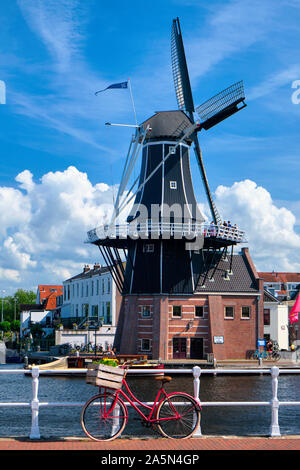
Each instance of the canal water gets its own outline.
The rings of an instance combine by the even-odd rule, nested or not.
[[[271,410],[269,406],[223,406],[207,406],[202,409],[201,422],[202,435],[249,436],[265,436],[270,434]],[[216,376],[203,374],[201,377],[200,394],[201,401],[270,401],[272,397],[272,387],[270,375],[222,375]],[[98,389],[85,383],[84,377],[73,376],[67,377],[51,377],[41,376],[39,382],[39,402],[84,402],[96,393]],[[41,407],[39,413],[39,424],[41,436],[45,438],[70,437],[85,437],[80,425],[80,415],[81,407]],[[0,437],[29,436],[31,425],[31,409],[26,407],[0,407]],[[32,377],[21,374],[0,374],[0,402],[30,402],[32,398]],[[300,406],[285,406],[279,408],[279,422],[282,435],[300,434]],[[300,401],[300,374],[279,375],[278,397],[280,401]],[[128,381],[136,395],[143,401],[153,401],[158,390],[158,382],[150,377],[129,377]],[[151,430],[142,426],[140,418],[134,410],[130,410],[128,423],[124,431],[124,436],[159,436]],[[192,375],[173,375],[173,381],[165,385],[168,391],[183,391],[193,395],[193,382]],[[1,369],[22,368],[22,365],[7,364],[0,366]]]

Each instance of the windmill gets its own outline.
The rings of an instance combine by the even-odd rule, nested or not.
[[[221,259],[227,254],[228,247],[232,247],[231,260],[234,246],[244,240],[244,233],[236,228],[223,226],[215,204],[212,198],[204,168],[198,137],[198,131],[209,129],[246,106],[242,82],[233,85],[196,108],[200,119],[195,120],[194,115],[195,111],[179,21],[178,17],[172,24],[171,45],[172,69],[179,110],[157,112],[138,126],[131,139],[111,220],[108,225],[88,231],[88,241],[98,246],[103,257],[120,292],[124,295],[149,294],[193,294],[199,286],[204,286],[207,279],[212,279]],[[194,194],[190,170],[189,151],[193,145],[214,224],[205,224]],[[141,155],[139,176],[132,181],[132,175]],[[120,218],[126,213],[125,221]],[[231,262],[227,274],[231,272]]]

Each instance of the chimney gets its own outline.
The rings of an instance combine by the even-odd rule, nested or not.
[[[83,269],[84,274],[85,273],[89,271],[90,271],[90,269],[89,265],[85,265]]]

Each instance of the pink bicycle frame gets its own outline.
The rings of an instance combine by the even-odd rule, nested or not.
[[[157,419],[153,415],[155,411],[163,399],[169,397],[173,395],[173,393],[169,394],[166,393],[163,387],[160,387],[155,400],[152,407],[144,403],[137,399],[130,389],[124,377],[121,385],[124,385],[129,396],[121,389],[114,394],[115,400],[112,406],[108,409],[108,414],[112,413],[115,407],[118,398],[123,402],[120,397],[121,394],[139,414],[146,422],[155,423],[162,421],[174,419],[176,421],[180,416],[175,408],[170,401],[170,405],[174,412],[174,417],[169,417]],[[148,417],[134,404],[137,403],[143,407],[148,409],[150,412]],[[186,392],[181,394],[189,396]],[[164,396],[159,400],[159,397],[162,395]],[[126,418],[128,420],[128,412]],[[105,415],[107,418],[106,411],[105,411]],[[104,392],[106,393],[107,388]]]

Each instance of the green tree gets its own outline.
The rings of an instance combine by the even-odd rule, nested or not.
[[[4,319],[9,321],[13,321],[14,319],[19,320],[20,318],[20,304],[32,304],[36,303],[36,293],[31,290],[18,289],[13,296],[7,296],[3,298],[3,305]],[[2,304],[1,307],[2,309]]]
[[[17,332],[21,331],[20,330],[20,320],[14,320],[16,321],[12,321],[11,324],[11,330]]]
[[[0,330],[4,332],[6,332],[10,331],[10,327],[11,325],[9,321],[2,321],[4,322],[0,322]]]
[[[30,290],[28,290],[18,289],[14,295],[14,297],[17,301],[18,304],[32,304],[36,302],[36,294],[34,291]]]

